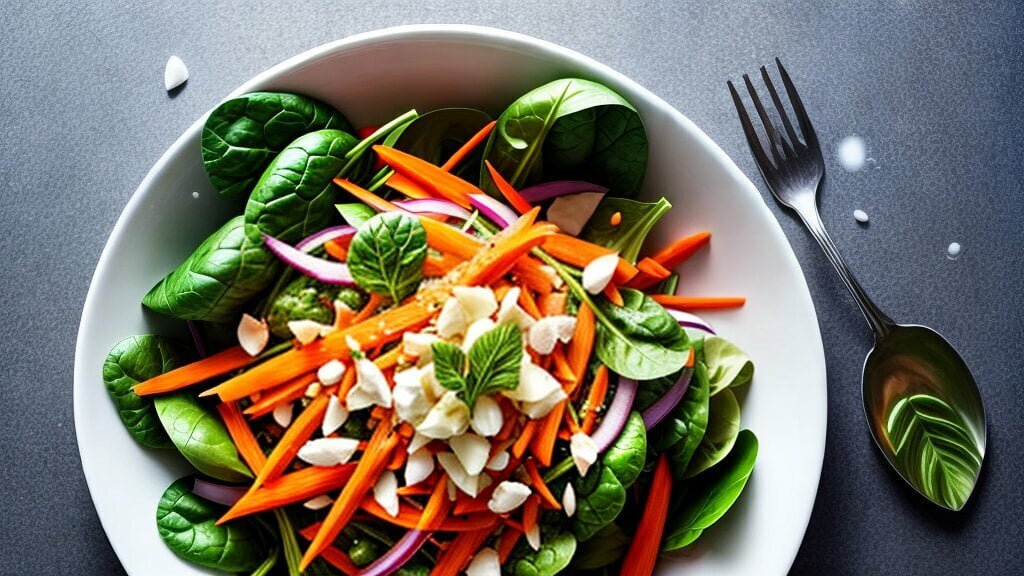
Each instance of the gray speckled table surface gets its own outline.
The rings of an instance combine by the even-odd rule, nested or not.
[[[118,574],[122,571],[97,520],[80,468],[72,421],[71,381],[76,330],[92,270],[117,216],[151,165],[186,127],[237,85],[268,66],[310,47],[358,32],[396,24],[455,22],[498,26],[561,43],[609,64],[666,99],[702,127],[761,186],[723,83],[781,55],[800,88],[827,154],[829,175],[822,200],[823,218],[865,287],[892,316],[937,327],[960,349],[980,383],[989,415],[989,450],[977,492],[962,514],[938,512],[903,486],[874,448],[860,408],[859,375],[871,337],[845,289],[809,237],[790,216],[770,202],[803,266],[822,326],[829,376],[829,428],[824,468],[814,511],[794,574],[1018,574],[1023,557],[1024,493],[1018,484],[1023,467],[1021,266],[1024,262],[1024,170],[1021,166],[1024,32],[1020,4],[1008,1],[956,7],[946,1],[744,2],[585,3],[464,1],[310,2],[137,3],[130,8],[105,0],[65,7],[62,2],[0,1],[0,231],[0,298],[7,306],[0,318],[0,495],[0,574]],[[849,174],[838,167],[833,150],[840,139],[852,133],[864,137],[872,161],[865,170]],[[180,54],[192,72],[187,86],[172,99],[162,90],[162,67],[170,54]],[[871,214],[870,226],[858,227],[850,214],[859,207]],[[946,246],[955,240],[965,247],[958,261],[946,259]]]

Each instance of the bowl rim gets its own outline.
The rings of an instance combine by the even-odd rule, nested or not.
[[[286,72],[314,60],[379,43],[409,40],[459,40],[511,47],[525,45],[583,69],[595,71],[627,86],[694,136],[697,140],[744,189],[777,232],[790,248],[784,255],[793,265],[806,290],[817,350],[815,360],[820,369],[816,379],[822,383],[824,408],[827,408],[827,376],[823,345],[816,311],[804,273],[778,221],[770,211],[756,187],[717,143],[684,114],[638,82],[599,61],[567,47],[528,35],[495,27],[461,24],[414,24],[389,27],[355,34],[311,48],[277,63],[244,82],[217,103],[251,91]],[[109,247],[123,241],[130,222],[145,204],[142,192],[164,177],[188,143],[199,135],[211,108],[194,121],[160,156],[137,187],[124,207],[104,245],[92,276],[83,306],[75,346],[75,358],[73,374],[73,410],[76,440],[80,462],[91,500],[107,539],[123,568],[122,554],[117,543],[108,534],[108,515],[96,506],[95,492],[98,488],[91,480],[85,464],[84,445],[78,432],[86,418],[81,409],[82,382],[89,377],[85,372],[85,360],[80,352],[87,337],[86,328],[95,311],[99,297],[96,281],[112,263]],[[824,437],[813,460],[815,492],[811,496],[807,516],[802,523],[801,538],[788,553],[787,570],[791,567],[803,542],[820,485],[825,449]],[[827,436],[827,409],[821,415],[824,431]]]

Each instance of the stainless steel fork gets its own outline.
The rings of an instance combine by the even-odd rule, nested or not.
[[[803,104],[785,68],[776,57],[777,67],[800,128],[800,139],[765,66],[759,69],[781,127],[768,114],[748,74],[742,77],[764,132],[763,143],[733,82],[727,82],[747,140],[763,177],[776,201],[796,212],[847,286],[875,335],[875,346],[866,358],[862,379],[862,394],[866,418],[878,447],[901,476],[920,493],[939,506],[957,510],[965,504],[976,482],[986,445],[986,422],[982,401],[976,383],[961,357],[940,334],[924,326],[898,325],[877,308],[854,277],[826,231],[817,209],[818,193],[826,170],[818,139]],[[899,429],[899,422],[913,422],[919,430],[939,421],[948,424],[940,433],[932,430],[914,442],[904,441],[915,429]],[[927,444],[944,433],[942,449],[928,450]],[[920,420],[906,419],[906,406],[922,413]],[[891,417],[900,410],[902,418]]]

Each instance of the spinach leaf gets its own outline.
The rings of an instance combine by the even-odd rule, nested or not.
[[[730,390],[725,389],[709,399],[709,419],[707,429],[695,452],[684,477],[692,477],[715,465],[725,458],[733,447],[739,431],[740,417],[740,409],[735,397]]]
[[[210,477],[228,482],[242,482],[252,477],[251,473],[239,457],[237,450],[224,425],[217,415],[200,405],[194,397],[187,393],[178,393],[171,395],[158,397],[153,401],[160,421],[171,440],[180,453],[200,472]]]
[[[271,332],[276,336],[286,340],[293,337],[287,326],[288,322],[296,320],[311,320],[330,325],[334,320],[334,301],[339,300],[354,310],[360,310],[365,304],[365,296],[356,289],[322,283],[307,276],[301,275],[287,285],[270,304],[266,317]]]
[[[635,197],[642,183],[648,156],[648,143],[642,120],[631,104],[609,88],[588,80],[568,78],[553,81],[535,89],[516,100],[499,118],[485,148],[484,157],[517,188],[540,176],[551,179],[581,179],[608,187],[612,196]],[[491,193],[497,192],[487,170],[482,168],[480,179],[482,188]]]
[[[581,235],[584,239],[618,252],[622,258],[632,262],[636,261],[648,234],[664,214],[670,210],[672,206],[665,198],[660,198],[655,204],[614,197],[605,197],[598,206],[593,215],[584,228]],[[616,226],[611,226],[611,216],[616,213],[621,213],[621,222]]]
[[[549,530],[545,532],[542,528],[541,547],[535,551],[531,549],[523,554],[513,554],[502,569],[503,573],[512,576],[554,576],[567,567],[575,554],[577,547],[577,541],[570,532]]]
[[[225,323],[233,323],[252,297],[266,289],[277,278],[280,264],[264,246],[261,239],[257,242],[250,241],[244,231],[244,218],[240,216],[229,221],[205,240],[186,260],[149,291],[142,301],[144,305],[156,312],[181,319]]]
[[[271,92],[256,92],[225,101],[212,111],[204,126],[201,141],[204,166],[213,186],[222,196],[230,198],[239,197],[249,193],[262,172],[277,154],[298,137],[309,132],[329,128],[352,132],[352,127],[340,113],[323,103],[303,95]]]
[[[335,207],[347,224],[354,227],[358,227],[377,214],[375,210],[366,204],[360,203],[344,203],[340,204],[336,204]]]
[[[659,427],[658,433],[663,440],[655,440],[656,449],[664,450],[668,458],[674,479],[680,479],[684,477],[694,454],[703,439],[708,423],[709,401],[709,385],[706,366],[699,359],[694,365],[694,372],[686,393],[678,406]],[[674,440],[672,436],[679,436]]]
[[[131,389],[137,384],[180,366],[187,354],[183,346],[175,341],[161,336],[146,334],[126,338],[117,343],[108,354],[103,366],[103,379],[108,392],[115,403],[122,422],[133,437],[143,445],[154,448],[167,449],[174,446],[160,424],[151,399],[138,397]]]
[[[424,114],[411,122],[401,133],[395,142],[394,147],[437,165],[443,165],[455,151],[492,120],[485,112],[470,108],[442,108]],[[473,182],[476,178],[480,167],[482,152],[478,146],[475,152],[460,163],[454,173]]]
[[[619,375],[636,380],[649,380],[669,375],[680,370],[688,358],[690,345],[685,331],[665,309],[642,292],[630,289],[621,289],[624,306],[616,306],[603,299],[598,301],[599,318],[595,348],[598,358]]]
[[[468,357],[468,372],[466,366],[466,356],[458,346],[447,342],[437,342],[432,345],[435,365],[435,377],[442,386],[448,389],[458,391],[460,397],[472,410],[479,396],[503,390],[515,389],[518,385],[523,353],[522,337],[518,326],[510,322],[497,326],[481,335],[471,346]]]
[[[585,542],[580,543],[577,554],[573,558],[572,567],[574,571],[598,569],[613,563],[625,554],[632,539],[614,522],[607,525],[600,530],[591,538]]]
[[[190,478],[182,478],[170,485],[160,498],[156,515],[158,531],[162,539],[175,554],[185,560],[204,567],[231,572],[251,572],[261,564],[269,546],[255,521],[246,518],[234,520],[221,526],[216,526],[216,520],[225,512],[223,508],[193,494],[190,488],[191,482]]]
[[[644,468],[647,450],[647,435],[642,415],[635,411],[630,413],[626,423],[620,435],[608,449],[602,457],[602,461],[614,474],[624,488],[629,488],[636,480]]]
[[[707,336],[705,340],[704,349],[710,384],[710,393],[712,397],[725,388],[739,386],[750,382],[753,376],[754,366],[748,355],[733,344],[718,336]]]
[[[601,461],[592,465],[586,476],[582,477],[577,476],[571,481],[577,498],[577,510],[572,519],[571,530],[578,540],[582,542],[591,538],[602,528],[615,520],[624,507],[626,499],[626,490],[613,471]]]
[[[348,264],[352,275],[361,288],[371,293],[388,295],[397,303],[415,292],[423,275],[423,263],[427,254],[426,232],[418,220],[408,215],[399,213],[382,213],[362,224],[353,238],[348,250]]]
[[[262,242],[262,234],[267,234],[287,243],[294,243],[325,227],[331,220],[331,209],[340,190],[333,182],[347,162],[345,154],[357,144],[356,138],[346,132],[331,129],[312,132],[300,137],[283,149],[266,169],[253,189],[245,209],[246,236],[253,243]]]
[[[757,455],[758,443],[756,436],[747,429],[738,434],[735,447],[726,459],[707,473],[685,484],[680,492],[678,509],[670,513],[662,546],[663,551],[676,550],[692,543],[709,527],[719,520],[733,505],[743,490],[752,472]]]

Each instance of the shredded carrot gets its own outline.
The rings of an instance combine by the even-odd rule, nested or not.
[[[325,251],[333,258],[344,263],[347,259],[348,246],[336,240],[329,240],[324,245]]]
[[[742,307],[746,301],[746,297],[703,297],[668,295],[651,295],[654,300],[665,307],[682,310],[698,310],[721,309],[735,308]]]
[[[337,395],[340,401],[346,399],[348,394],[356,382],[357,371],[353,367],[348,367],[343,374],[338,387]]]
[[[273,411],[275,407],[281,404],[292,402],[302,397],[309,385],[317,380],[316,374],[305,374],[275,388],[269,390],[257,401],[245,409],[244,413],[253,418],[260,417]]]
[[[623,297],[614,283],[608,283],[603,291],[604,296],[609,300],[609,302],[618,307],[624,306],[624,302]]]
[[[410,486],[403,486],[398,488],[397,492],[399,496],[425,496],[433,493],[433,484],[426,481]]]
[[[567,300],[567,294],[563,292],[552,292],[539,295],[537,300],[542,316],[564,315],[566,310]]]
[[[684,367],[690,368],[694,366],[695,360],[695,353],[692,347],[689,352],[688,358],[684,365]]]
[[[581,432],[589,435],[595,427],[598,410],[604,403],[607,394],[609,381],[609,375],[608,368],[602,364],[597,370],[589,391],[584,407],[585,414],[581,426]]]
[[[550,467],[555,443],[565,409],[567,400],[562,400],[545,416],[539,420],[540,424],[532,439],[530,447],[532,452],[540,464],[545,467]]]
[[[348,576],[357,576],[362,570],[354,564],[346,553],[334,546],[329,546],[321,553],[321,557],[327,562]],[[313,539],[321,524],[319,522],[297,531],[304,539],[309,540]]]
[[[397,429],[397,433],[404,438],[410,438],[415,434],[415,430],[408,422],[404,422],[399,425]]]
[[[399,449],[394,450],[391,458],[386,467],[387,470],[395,471],[400,469],[405,465],[407,458],[407,451],[399,446]]]
[[[423,519],[425,513],[417,510],[408,505],[400,504],[397,516],[392,516],[370,495],[366,495],[361,504],[361,509],[373,517],[398,527],[409,529],[415,529]],[[432,531],[451,532],[462,532],[478,530],[493,524],[497,517],[484,506],[484,510],[460,518],[439,516],[435,519],[439,520]]]
[[[450,172],[480,144],[485,141],[497,123],[496,121],[491,121],[477,132],[450,157],[440,168],[446,172]]]
[[[658,554],[661,544],[671,496],[672,480],[666,455],[662,454],[658,459],[642,515],[622,565],[629,567],[629,575],[648,576],[653,573]]]
[[[630,281],[628,287],[640,290],[644,290],[669,277],[673,273],[655,260],[651,258],[644,258],[637,263],[639,274]]]
[[[489,511],[488,505],[489,499],[482,494],[478,495],[475,499],[464,493],[460,492],[457,497],[452,510],[453,515],[463,515],[480,512],[485,512]]]
[[[373,315],[383,302],[383,296],[376,294],[371,294],[363,308],[356,314],[352,321],[354,325],[364,321]]]
[[[571,394],[578,384],[575,373],[568,362],[564,348],[557,345],[550,355],[555,369],[554,376],[562,382],[563,388],[567,394]]]
[[[518,281],[527,287],[543,295],[552,292],[554,288],[552,277],[544,271],[543,265],[537,260],[531,257],[526,257],[517,262],[513,272]]]
[[[562,440],[567,442],[571,441],[572,433],[569,429],[565,428],[561,428],[558,432],[558,438]]]
[[[585,377],[596,335],[595,318],[593,310],[587,304],[581,304],[577,314],[577,321],[572,340],[568,343],[567,356],[568,362],[578,382],[582,382]]]
[[[554,510],[560,510],[562,507],[557,498],[555,498],[550,489],[544,481],[536,465],[533,460],[526,460],[524,466],[530,479],[533,489],[548,506],[550,508]]]
[[[233,371],[248,365],[256,361],[257,357],[251,356],[239,346],[235,346],[197,361],[157,376],[134,386],[133,391],[140,396],[168,393]]]
[[[608,249],[575,237],[562,234],[556,234],[545,239],[543,249],[552,257],[558,260],[583,269],[592,261],[598,257],[613,253],[614,252]],[[627,283],[639,272],[637,268],[620,257],[612,281],[620,286]]]
[[[493,166],[488,160],[483,160],[493,181],[498,189],[512,207],[521,214],[527,214],[533,207]]]
[[[622,220],[622,215],[620,211],[615,211],[610,218],[610,226],[616,227],[620,225]]]
[[[264,466],[266,459],[254,435],[236,403],[232,402],[218,404],[217,408],[233,442],[239,454],[250,469],[255,473]]]
[[[443,276],[448,273],[463,260],[445,253],[439,256],[433,255],[428,255],[424,263],[423,270],[424,276],[431,277],[436,277]]]
[[[711,236],[710,232],[703,231],[678,240],[654,254],[651,258],[661,264],[664,268],[671,269],[676,267],[709,242]]]
[[[470,208],[469,194],[482,193],[480,189],[468,182],[446,171],[439,167],[417,157],[390,147],[377,145],[372,148],[391,168],[407,177],[429,191],[433,196],[450,200],[465,208]]]
[[[299,415],[285,431],[282,437],[269,456],[266,462],[259,472],[251,487],[250,492],[259,488],[264,482],[277,478],[292,461],[300,448],[312,435],[322,421],[328,402],[328,395],[321,394],[315,398]]]
[[[218,525],[232,519],[304,501],[343,487],[351,477],[356,465],[350,463],[331,467],[309,467],[281,476],[274,480],[267,481],[262,487],[248,492],[240,499],[217,521]]]
[[[531,494],[527,499],[523,506],[522,519],[522,525],[525,533],[530,533],[537,525],[540,509],[539,511],[540,498],[535,494]]]
[[[539,420],[529,420],[525,425],[512,447],[512,455],[518,459],[522,457],[527,449],[530,445],[531,441],[539,426]]]
[[[430,576],[456,576],[463,571],[477,551],[487,539],[498,523],[496,519],[486,528],[475,531],[459,533],[451,543],[440,554],[434,567],[430,572]]]
[[[518,302],[525,312],[534,318],[539,319],[542,315],[536,302],[530,290],[521,290],[519,297]]]
[[[518,411],[514,412],[508,408],[507,404],[502,403],[503,421],[502,427],[494,438],[495,442],[503,442],[509,439],[518,423]]]
[[[450,509],[451,503],[447,494],[447,476],[442,475],[434,488],[420,519],[417,523],[415,529],[425,531],[434,531],[438,528]]]
[[[387,179],[386,184],[391,188],[411,199],[423,199],[432,197],[430,191],[406,176],[402,174],[395,172]]]
[[[333,504],[321,527],[300,562],[300,569],[304,571],[319,554],[334,541],[359,507],[364,495],[371,489],[388,461],[399,437],[393,433],[390,427],[381,423],[376,428],[367,447],[357,464],[349,481]]]
[[[519,539],[523,533],[519,530],[513,527],[507,526],[499,538],[497,550],[499,558],[499,562],[503,564],[506,562]]]

